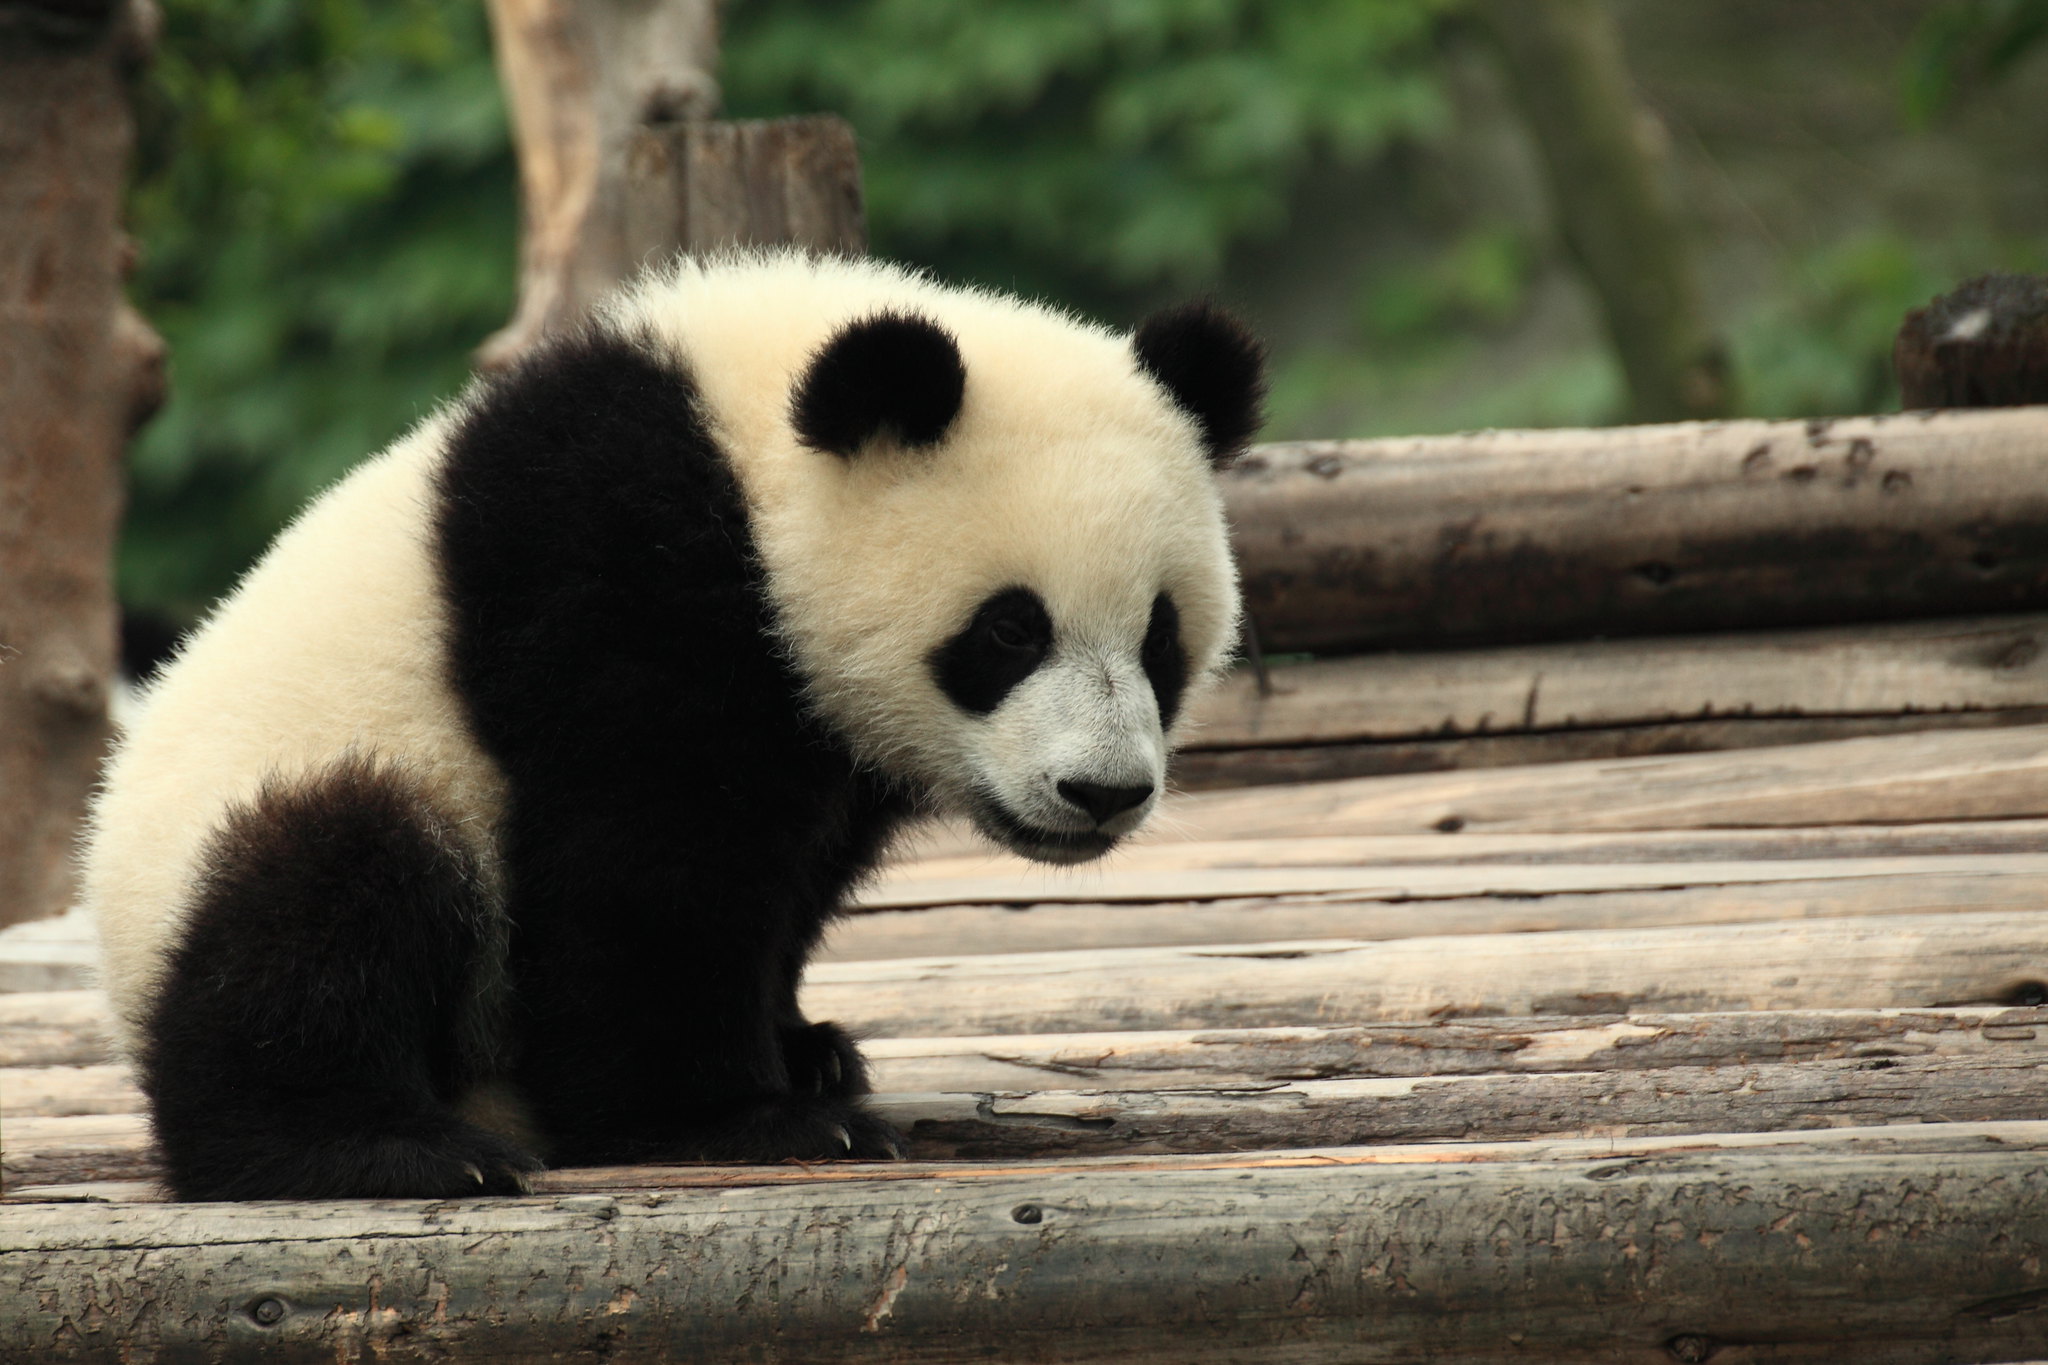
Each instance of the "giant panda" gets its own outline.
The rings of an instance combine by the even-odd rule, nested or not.
[[[1242,326],[1207,303],[1171,309],[1120,335],[1048,308],[867,261],[767,252],[674,264],[614,297],[587,325],[472,390],[331,488],[291,524],[150,690],[111,762],[86,842],[83,883],[102,938],[105,984],[147,1097],[169,1187],[184,1200],[516,1193],[541,1165],[896,1157],[900,1138],[860,1104],[866,1072],[847,1034],[798,1012],[798,978],[825,925],[908,819],[960,813],[1003,848],[1053,864],[1098,858],[1141,824],[1158,801],[1174,723],[1235,642],[1237,587],[1213,470],[1241,450],[1260,421],[1262,354]]]

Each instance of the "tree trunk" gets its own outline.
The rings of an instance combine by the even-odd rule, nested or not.
[[[1618,34],[1605,0],[1486,0],[1478,9],[1494,36],[1545,167],[1558,230],[1597,298],[1630,392],[1630,418],[1639,422],[1722,416],[1732,408],[1727,359],[1707,320],[1680,220],[1660,182],[1658,159],[1646,134],[1650,116],[1633,101]]]
[[[151,45],[156,13],[142,0],[0,0],[0,365],[0,926],[59,912],[72,896],[70,848],[109,733],[108,700],[117,631],[110,567],[123,497],[121,454],[128,436],[153,409],[161,390],[161,342],[123,302],[120,210],[134,131],[126,82]]]
[[[716,0],[490,0],[494,45],[511,112],[521,171],[524,235],[519,305],[512,320],[481,347],[477,359],[485,369],[509,366],[543,336],[579,318],[594,300],[647,265],[677,253],[734,245],[798,244],[818,250],[857,253],[866,247],[857,153],[850,126],[831,116],[741,123],[708,122],[718,103]]]
[[[706,117],[718,107],[716,0],[489,0],[494,46],[518,152],[524,221],[520,297],[513,319],[484,345],[478,358],[486,367],[509,363],[548,331],[572,320],[625,273],[625,188],[633,136],[647,124]]]

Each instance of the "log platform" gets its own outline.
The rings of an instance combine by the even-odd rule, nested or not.
[[[76,923],[14,932],[0,1008],[0,1360],[188,1360],[1393,1362],[2008,1361],[2048,1356],[2048,727],[1874,736],[1768,749],[1340,781],[1178,796],[1143,842],[1101,869],[1053,872],[975,850],[957,830],[930,834],[866,892],[810,975],[807,1007],[867,1032],[883,1110],[909,1134],[905,1163],[558,1170],[521,1199],[175,1206],[161,1202],[137,1092],[108,1050]]]

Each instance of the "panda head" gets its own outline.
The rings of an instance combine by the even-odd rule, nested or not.
[[[859,759],[1017,853],[1046,862],[1077,862],[1102,855],[1148,818],[1163,788],[1169,737],[1191,693],[1219,671],[1236,637],[1238,596],[1213,469],[1235,457],[1257,428],[1263,385],[1260,347],[1228,316],[1202,303],[1160,313],[1126,336],[1006,299],[947,293],[918,306],[875,307],[838,325],[799,367],[785,408],[793,474],[765,512],[763,544],[782,624],[816,710],[853,745]]]

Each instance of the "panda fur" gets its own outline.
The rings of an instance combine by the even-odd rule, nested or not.
[[[829,919],[910,817],[959,812],[1010,850],[1050,863],[1098,857],[1140,824],[1156,803],[1174,719],[1223,662],[1236,630],[1236,583],[1212,469],[1241,450],[1258,423],[1262,357],[1240,326],[1205,304],[1170,310],[1122,336],[1039,306],[869,262],[767,252],[676,264],[615,297],[590,324],[470,391],[327,492],[296,519],[157,681],[111,763],[86,846],[85,883],[123,1044],[137,1062],[171,1189],[183,1199],[450,1195],[517,1191],[541,1164],[895,1156],[897,1135],[860,1106],[865,1069],[846,1034],[798,1012],[798,978]]]

